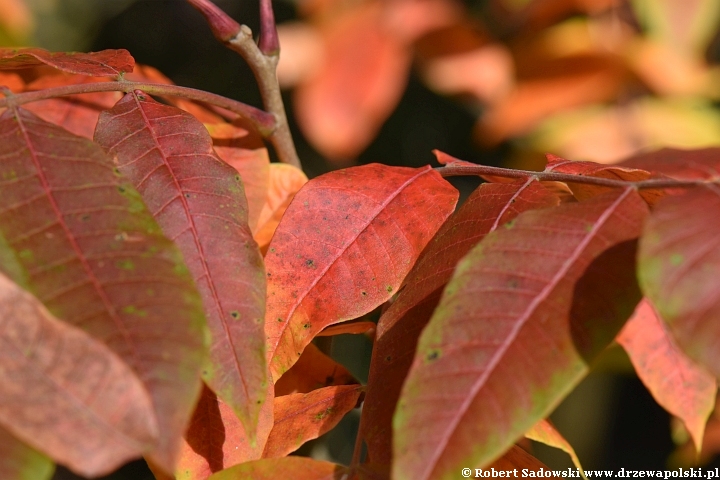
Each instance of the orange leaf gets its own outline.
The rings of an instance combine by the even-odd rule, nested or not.
[[[525,433],[525,437],[530,439],[559,449],[567,453],[571,458],[574,464],[585,479],[585,475],[582,466],[573,448],[567,441],[555,428],[547,418],[539,422]]]
[[[274,424],[263,453],[263,458],[276,458],[283,457],[296,450],[306,442],[319,437],[333,428],[343,418],[346,413],[355,408],[363,389],[361,385],[346,385],[321,388],[308,393],[297,393],[275,398],[274,407]]]
[[[310,458],[290,456],[289,457],[257,460],[234,466],[211,476],[208,480],[239,480],[243,479],[262,480],[277,480],[287,478],[294,480],[336,480],[347,476],[350,472],[347,467],[323,461],[315,460]]]
[[[659,404],[672,414],[680,418],[689,432],[698,451],[702,447],[705,425],[715,405],[717,386],[715,378],[688,358],[678,347],[648,300],[644,299],[637,307],[634,315],[619,334],[617,340],[627,352],[639,377]]]
[[[306,393],[319,388],[338,385],[347,385],[359,383],[346,368],[323,353],[313,344],[309,344],[305,349],[297,362],[275,384],[275,396],[282,396],[294,393]]]
[[[267,197],[261,211],[254,234],[255,239],[261,247],[268,245],[281,219],[295,195],[308,180],[306,175],[299,169],[291,165],[280,163],[272,163],[269,169],[269,186],[267,192]]]
[[[355,322],[348,322],[337,325],[334,325],[326,328],[317,334],[318,337],[325,336],[331,336],[343,334],[363,334],[375,328],[376,324],[370,321],[359,321]]]

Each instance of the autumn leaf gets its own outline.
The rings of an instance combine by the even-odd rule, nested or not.
[[[552,447],[557,448],[567,453],[571,458],[573,463],[583,477],[586,477],[579,459],[573,448],[569,443],[556,429],[549,420],[545,419],[540,421],[525,433],[525,437],[531,440],[545,444]]]
[[[627,352],[639,377],[659,404],[671,414],[681,419],[690,434],[699,453],[703,440],[705,425],[715,406],[717,384],[714,377],[688,359],[677,346],[650,303],[645,298],[637,307],[634,315],[628,322],[618,336],[617,341]]]
[[[364,387],[357,385],[324,387],[307,393],[296,393],[284,396],[276,397],[274,403],[274,424],[263,453],[263,458],[277,458],[284,457],[296,450],[306,442],[316,438],[331,430],[349,411],[355,408]]]
[[[15,438],[6,430],[0,427],[0,459],[0,478],[23,480],[48,480],[53,476],[54,470],[54,464],[49,458]]]
[[[671,148],[665,148],[633,156],[621,162],[621,166],[654,171],[676,179],[716,179],[720,174],[720,148],[716,147],[691,150]]]
[[[640,242],[638,258],[638,276],[644,292],[668,326],[670,331],[682,350],[716,376],[720,375],[720,358],[717,353],[720,342],[720,326],[717,321],[720,305],[716,272],[720,266],[720,225],[717,220],[717,215],[720,210],[720,191],[716,185],[698,187],[678,195],[667,196],[656,205],[645,227]]]
[[[214,473],[234,465],[261,458],[266,441],[273,424],[273,416],[272,403],[266,402],[260,412],[255,443],[248,437],[242,424],[229,406],[217,397],[210,389],[205,386],[183,441],[180,457],[175,473],[177,480],[204,480]],[[272,391],[267,396],[272,399]]]
[[[632,188],[591,198],[584,202],[563,204],[555,208],[523,212],[515,221],[487,236],[460,262],[418,344],[415,358],[402,392],[394,420],[394,474],[397,479],[455,478],[459,469],[468,465],[487,466],[535,423],[546,416],[587,372],[589,362],[612,340],[640,299],[634,273],[635,241],[647,212],[646,204]],[[441,383],[445,386],[440,390],[431,386]]]
[[[299,169],[289,164],[271,163],[269,170],[269,183],[267,191],[267,196],[264,201],[254,233],[254,237],[260,246],[264,247],[268,245],[281,219],[295,195],[308,180],[307,176]]]
[[[52,52],[39,48],[21,48],[17,49],[7,48],[0,48],[0,70],[24,68],[39,66],[44,64],[65,72],[82,75],[113,77],[133,71],[135,61],[127,50],[105,50],[98,52],[85,53],[69,52]]]
[[[203,377],[212,390],[236,412],[250,436],[254,435],[260,410],[265,400],[267,385],[263,323],[265,290],[262,259],[248,227],[248,209],[240,176],[214,153],[210,137],[204,126],[188,113],[174,107],[160,104],[138,90],[128,94],[110,110],[101,115],[95,134],[95,140],[115,158],[119,169],[136,187],[166,235],[179,246],[202,296],[212,340],[209,366],[203,371]]]
[[[307,393],[319,388],[340,385],[350,385],[359,383],[346,368],[322,352],[313,344],[309,344],[305,349],[298,360],[275,384],[275,396],[283,396],[295,393]]]
[[[509,450],[485,469],[486,470],[493,468],[497,470],[510,470],[517,469],[522,471],[524,469],[535,472],[543,470],[548,470],[548,467],[539,460],[527,452],[517,445],[513,445]]]
[[[397,297],[379,321],[369,375],[367,396],[364,403],[360,427],[368,447],[368,454],[373,463],[390,466],[391,462],[392,430],[392,418],[403,383],[411,365],[419,335],[428,321],[439,300],[443,289],[451,277],[457,262],[486,235],[514,218],[523,211],[557,205],[559,200],[533,179],[522,179],[506,184],[483,184],[471,194],[462,206],[448,219],[428,245],[405,280]]]
[[[4,276],[0,274],[0,391],[0,423],[18,437],[47,454],[55,460],[86,476],[96,476],[109,473],[128,461],[152,449],[158,437],[157,425],[151,400],[143,385],[128,366],[107,347],[79,329],[56,319],[33,297]]]
[[[0,269],[17,283],[31,291],[56,317],[81,328],[108,346],[133,368],[150,394],[157,418],[160,435],[157,449],[150,454],[163,467],[172,472],[180,440],[200,390],[200,369],[206,358],[206,331],[199,297],[175,246],[163,236],[135,190],[117,175],[111,160],[93,143],[46,122],[21,109],[10,109],[0,117],[0,155],[3,159],[0,165],[0,233],[11,255],[0,255]]]
[[[376,328],[376,323],[369,321],[356,321],[352,322],[347,322],[340,324],[327,327],[317,334],[317,337],[328,336],[333,336],[343,334],[364,334],[370,332]]]
[[[235,480],[242,479],[265,480],[275,480],[287,477],[288,472],[292,472],[292,480],[336,480],[349,473],[349,468],[336,464],[304,457],[289,456],[284,458],[256,460],[235,466],[214,474],[207,480]]]
[[[421,251],[453,209],[457,198],[457,191],[428,166],[418,169],[371,164],[330,173],[310,180],[295,197],[280,223],[270,244],[265,260],[268,276],[268,292],[266,326],[270,362],[273,379],[277,379],[295,363],[305,347],[320,330],[329,325],[356,318],[372,310],[394,294]]]

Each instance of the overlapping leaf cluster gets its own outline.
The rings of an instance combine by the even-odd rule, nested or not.
[[[473,166],[439,153],[442,169],[370,165],[337,171],[308,181],[296,167],[271,163],[258,135],[244,120],[219,109],[169,97],[160,102],[143,91],[69,96],[18,106],[13,94],[55,86],[109,81],[105,76],[169,83],[153,69],[138,67],[124,50],[68,55],[28,49],[0,53],[0,79],[9,87],[0,129],[0,478],[48,478],[56,461],[87,477],[108,473],[129,460],[144,456],[160,479],[252,478],[456,478],[462,467],[541,468],[542,464],[514,444],[523,435],[575,453],[545,419],[588,371],[594,359],[617,337],[658,402],[683,420],[698,447],[714,401],[718,373],[720,226],[719,151],[661,151],[612,167],[551,157],[544,173],[489,178],[456,210],[457,192],[443,177],[455,168]],[[368,448],[350,467],[287,455],[326,432],[364,399],[359,438]],[[362,387],[346,369],[312,345],[316,336],[366,332],[376,325],[358,319],[381,306],[368,384]],[[653,178],[666,178],[663,188],[645,188]],[[543,174],[565,174],[566,182],[550,181]]]

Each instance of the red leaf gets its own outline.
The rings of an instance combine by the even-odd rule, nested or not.
[[[264,446],[273,424],[272,404],[267,401],[260,413],[256,435],[257,441],[253,443],[248,437],[242,424],[229,406],[223,402],[208,388],[204,387],[203,392],[194,413],[182,446],[180,458],[176,471],[176,480],[204,480],[214,473],[234,465],[261,458]],[[271,391],[268,398],[273,396]]]
[[[350,385],[359,383],[346,368],[323,353],[314,344],[309,344],[305,349],[298,360],[275,384],[275,396],[282,396],[294,393],[307,393],[319,388],[338,385]]]
[[[535,423],[547,415],[587,371],[587,364],[612,340],[639,300],[634,269],[635,241],[648,207],[632,188],[549,209],[525,212],[504,228],[490,234],[460,262],[418,344],[415,359],[403,389],[394,421],[394,473],[397,479],[453,478],[466,465],[486,466]]]
[[[204,379],[213,391],[234,410],[252,437],[267,388],[267,368],[264,355],[264,272],[261,257],[247,224],[248,210],[240,177],[234,169],[220,160],[214,152],[208,131],[191,115],[174,107],[160,104],[141,92],[128,93],[113,109],[102,114],[95,133],[95,140],[116,158],[119,169],[136,187],[166,235],[178,244],[201,294],[212,337],[211,364],[204,373]]]
[[[263,458],[278,458],[283,457],[296,450],[306,442],[316,438],[334,428],[347,412],[355,408],[364,387],[357,385],[322,387],[309,393],[297,393],[275,398],[274,409],[274,424],[263,453]]]
[[[259,217],[257,227],[254,232],[254,237],[261,247],[265,247],[269,244],[280,221],[295,195],[308,180],[307,176],[299,169],[289,164],[271,163],[269,173],[269,186],[266,198]]]
[[[143,385],[128,366],[107,347],[80,330],[56,319],[34,298],[0,273],[0,396],[0,423],[19,438],[46,453],[55,460],[86,476],[97,476],[110,473],[128,460],[139,457],[154,446],[159,435],[151,401]]]
[[[0,237],[5,237],[17,263],[16,268],[0,265],[17,282],[31,290],[57,317],[81,328],[106,344],[130,365],[141,378],[152,398],[160,433],[159,445],[152,457],[171,472],[180,440],[200,390],[199,370],[206,357],[206,334],[199,297],[175,246],[163,236],[134,189],[117,176],[112,163],[95,144],[39,119],[29,112],[19,109],[6,111],[0,118],[0,219]]]
[[[680,350],[649,302],[645,300],[638,305],[633,317],[629,321],[618,336],[617,340],[627,352],[639,377],[659,404],[669,412],[683,421],[699,453],[702,442],[705,425],[714,408],[717,385],[715,378],[690,360]]]
[[[368,447],[368,454],[373,463],[390,466],[391,460],[392,430],[392,418],[402,385],[411,365],[419,335],[428,321],[440,298],[442,290],[450,278],[458,261],[488,233],[514,218],[523,211],[557,205],[559,200],[535,180],[520,179],[508,184],[483,184],[471,194],[466,201],[441,228],[425,249],[403,283],[403,287],[389,309],[384,313],[379,322],[369,376],[367,397],[364,403],[360,427]]]
[[[496,460],[489,466],[483,470],[494,468],[497,470],[512,470],[516,468],[520,470],[527,469],[535,472],[549,469],[542,462],[527,452],[517,445],[513,445],[505,454]]]
[[[356,156],[371,142],[400,99],[407,82],[408,70],[411,58],[409,50],[387,27],[383,19],[383,8],[378,4],[365,4],[333,19],[324,32],[325,46],[324,62],[317,72],[295,90],[294,102],[298,123],[311,143],[327,157],[344,159]]]
[[[54,465],[50,459],[18,440],[5,430],[0,428],[0,460],[0,478],[6,479],[29,480],[48,480],[53,476],[54,470]]]
[[[34,67],[45,64],[62,71],[81,75],[114,77],[123,73],[132,72],[135,62],[129,52],[125,50],[105,50],[98,52],[85,53],[69,52],[52,52],[39,48],[22,48],[18,49],[2,48],[0,52],[0,70]]]
[[[74,134],[87,138],[92,139],[99,116],[102,111],[112,107],[121,97],[121,92],[98,92],[96,93],[67,96],[59,98],[53,98],[27,104],[24,108],[31,111],[44,120],[62,127]],[[54,75],[43,75],[26,86],[26,91],[38,90],[75,84],[105,82],[107,79],[67,74],[58,72]]]
[[[720,175],[720,147],[690,150],[666,148],[637,155],[623,161],[620,165],[627,167],[657,172],[676,179],[717,179]]]
[[[313,179],[296,195],[276,231],[265,259],[268,276],[268,297],[266,323],[268,350],[273,378],[277,379],[294,364],[304,348],[318,332],[328,325],[356,318],[372,310],[394,294],[420,252],[452,210],[457,200],[457,191],[428,166],[418,169],[371,164],[337,171]]]
[[[657,204],[646,225],[640,241],[638,275],[644,292],[656,308],[684,352],[710,370],[716,377],[720,375],[720,358],[718,354],[720,342],[720,324],[717,320],[720,313],[720,299],[717,273],[720,269],[720,224],[717,219],[720,208],[720,190],[716,184],[690,190],[680,195],[667,196]]]
[[[290,471],[292,480],[336,480],[350,474],[348,467],[304,457],[291,456],[282,458],[257,460],[232,467],[211,476],[208,480],[236,480],[241,479],[264,480],[275,480],[287,478]]]
[[[333,336],[343,334],[364,334],[376,328],[376,323],[369,321],[356,321],[354,322],[348,322],[341,324],[327,327],[317,334],[318,337],[327,336]]]
[[[649,171],[613,165],[608,165],[585,161],[570,161],[548,153],[547,158],[546,172],[566,173],[576,175],[627,181],[640,181],[649,179],[653,176]],[[577,199],[582,200],[610,191],[610,187],[568,182],[568,185]],[[665,193],[660,190],[641,190],[640,195],[651,205],[657,202]]]

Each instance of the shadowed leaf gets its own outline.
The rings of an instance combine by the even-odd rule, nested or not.
[[[275,384],[275,396],[282,396],[294,393],[307,393],[319,388],[338,385],[350,385],[359,383],[346,368],[322,352],[313,344],[309,344],[305,349],[298,360]]]
[[[640,299],[634,276],[635,243],[648,207],[632,188],[557,207],[522,213],[516,220],[487,236],[459,263],[430,322],[421,335],[415,358],[402,392],[394,420],[394,474],[397,479],[456,478],[458,470],[467,465],[486,466],[554,408],[587,371],[587,364],[613,339]],[[610,285],[598,295],[599,285]],[[443,384],[441,391],[433,386]]]
[[[617,340],[627,352],[639,377],[659,404],[669,412],[682,420],[691,436],[699,453],[701,447],[705,425],[715,406],[717,387],[716,379],[690,360],[680,350],[649,302],[645,299],[638,306],[633,317],[629,321],[618,336]]]
[[[22,48],[18,49],[0,48],[0,70],[34,67],[45,64],[62,71],[81,75],[114,77],[123,73],[132,72],[135,63],[133,58],[127,50],[105,50],[98,52],[85,53],[69,52],[52,52],[39,48]]]
[[[263,458],[276,458],[283,457],[296,450],[306,442],[316,438],[334,428],[347,412],[355,408],[362,391],[363,387],[359,385],[346,385],[321,388],[307,393],[296,393],[275,398],[274,405],[274,424],[263,453]]]
[[[260,413],[256,435],[256,442],[253,444],[248,437],[242,424],[229,406],[220,400],[210,389],[205,386],[193,416],[182,446],[180,458],[176,471],[176,480],[204,480],[212,474],[230,466],[261,458],[264,446],[273,424],[271,403],[267,401]],[[268,398],[272,397],[271,391]]]
[[[717,220],[720,212],[720,189],[716,184],[687,191],[680,195],[668,196],[658,203],[649,218],[640,241],[638,261],[638,274],[643,290],[669,328],[682,350],[716,376],[720,375],[720,324],[717,320],[720,313],[720,296],[718,292],[717,273],[720,268],[720,224]]]
[[[415,169],[371,164],[330,173],[313,179],[296,195],[276,231],[265,258],[268,275],[268,298],[266,322],[272,377],[277,379],[294,364],[304,348],[318,332],[328,325],[356,318],[372,310],[396,293],[402,281],[421,251],[453,209],[457,199],[457,191],[429,167]]]
[[[349,473],[349,468],[337,464],[303,457],[290,456],[282,458],[257,460],[232,467],[211,476],[208,480],[235,480],[242,479],[265,480],[276,480],[288,477],[288,472],[292,472],[292,480],[339,480]]]
[[[281,219],[295,195],[308,180],[307,176],[299,169],[291,165],[278,163],[271,163],[269,173],[269,186],[266,199],[261,211],[254,237],[261,247],[265,247],[269,244],[276,229]]]
[[[46,453],[54,460],[85,476],[96,476],[109,473],[127,461],[139,457],[154,446],[158,435],[157,425],[151,401],[143,385],[128,366],[107,347],[81,330],[55,319],[38,301],[0,273],[0,398],[0,423],[19,438]]]
[[[107,345],[133,368],[151,395],[160,433],[159,445],[152,455],[164,468],[172,470],[180,440],[200,390],[199,368],[206,360],[206,331],[199,298],[176,247],[163,236],[135,190],[118,176],[110,159],[93,143],[46,122],[25,110],[7,111],[0,118],[0,222],[0,235],[14,254],[13,258],[0,263],[0,268],[17,283],[27,288],[59,318],[81,328]]]
[[[343,334],[362,334],[367,333],[376,328],[376,323],[369,321],[356,321],[354,322],[348,322],[327,327],[317,334],[318,337],[327,336],[333,336]]]
[[[212,338],[210,365],[205,369],[203,377],[210,388],[236,412],[250,436],[254,435],[260,409],[265,401],[267,384],[263,326],[265,289],[262,259],[247,224],[248,210],[241,179],[236,171],[217,157],[212,148],[211,138],[204,126],[189,114],[174,107],[160,104],[138,90],[128,94],[110,110],[101,115],[94,139],[115,158],[119,169],[136,187],[166,235],[178,245],[202,296]]]
[[[419,335],[430,318],[444,288],[451,276],[458,261],[487,234],[514,218],[523,211],[557,205],[559,200],[536,181],[523,179],[506,184],[484,184],[474,191],[462,206],[448,219],[425,249],[403,283],[403,287],[390,307],[379,320],[370,371],[367,396],[364,404],[360,427],[368,447],[368,455],[373,463],[389,466],[391,462],[392,428],[392,418],[403,383],[411,365]]]
[[[55,469],[54,464],[49,458],[18,440],[0,426],[0,474],[0,478],[6,479],[25,480],[49,480],[53,475]]]
[[[517,445],[513,445],[508,451],[483,470],[494,468],[497,470],[510,470],[517,469],[521,470],[525,469],[536,472],[542,470],[548,470],[548,467],[539,460],[527,452]]]

